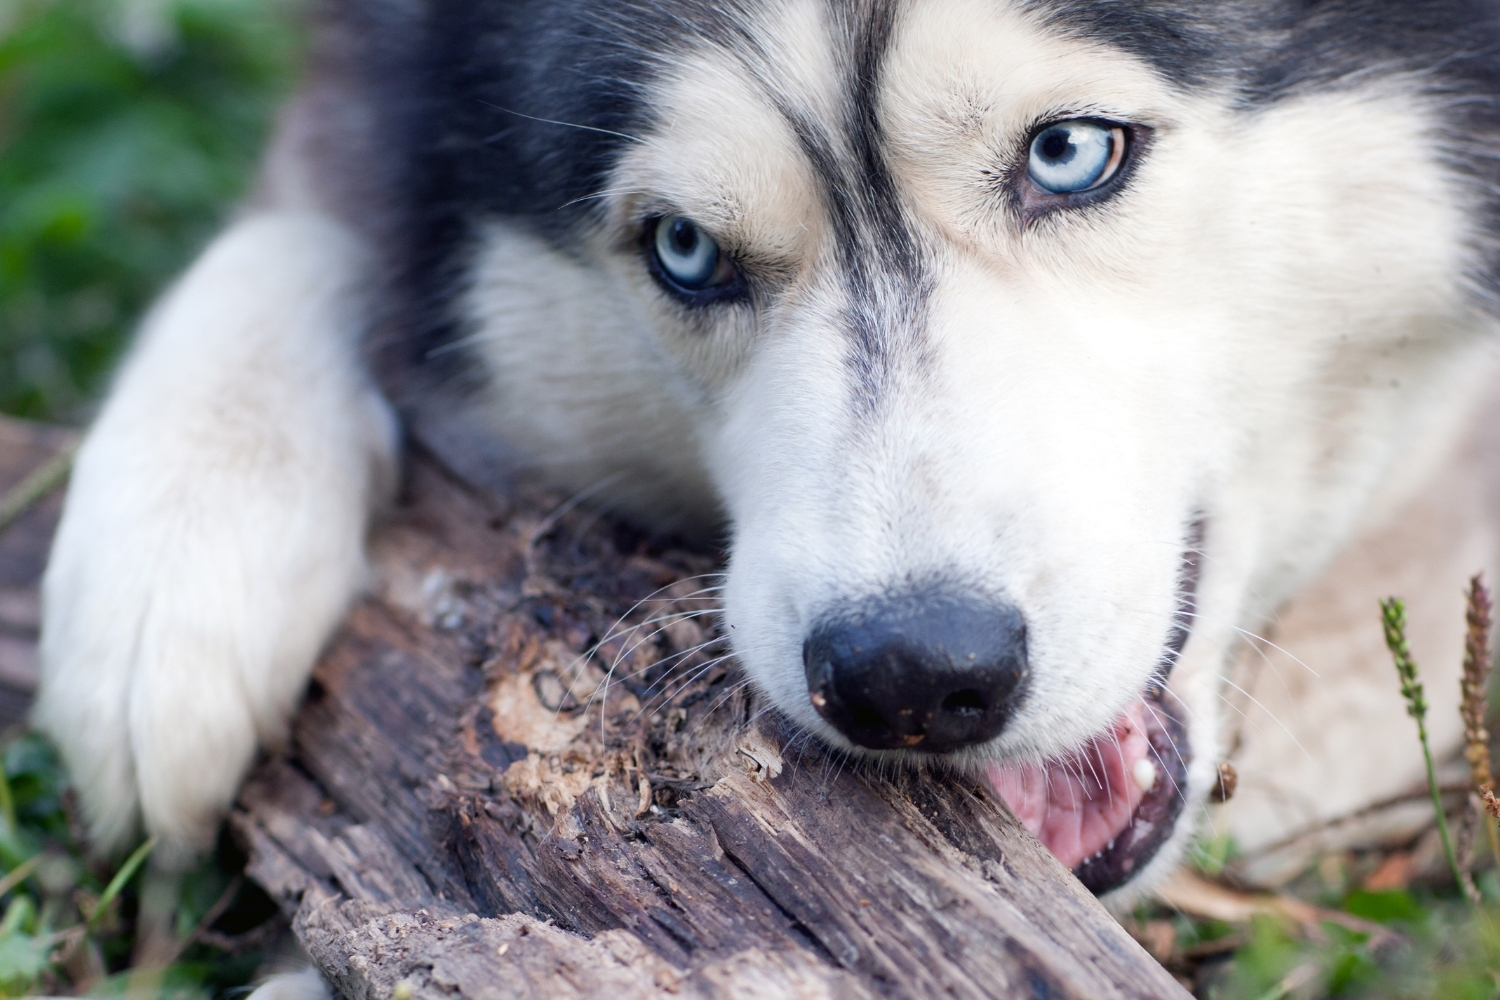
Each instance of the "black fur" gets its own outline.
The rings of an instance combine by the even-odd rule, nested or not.
[[[649,99],[654,79],[686,48],[710,44],[740,55],[752,73],[765,59],[743,27],[758,6],[672,2],[626,2],[429,0],[364,7],[353,0],[341,0],[330,10],[334,24],[364,40],[364,57],[347,67],[365,93],[377,126],[370,156],[386,181],[379,243],[388,253],[389,289],[378,352],[384,372],[420,369],[451,387],[462,387],[467,366],[460,354],[445,349],[463,330],[451,308],[479,222],[499,217],[527,226],[563,250],[574,249],[620,151],[655,122]],[[845,122],[811,122],[787,112],[824,186],[849,281],[847,321],[862,400],[877,398],[894,335],[908,343],[920,332],[926,286],[921,249],[906,224],[884,160],[875,105],[881,69],[897,7],[891,0],[838,4],[845,51],[839,54],[849,79]]]
[[[499,216],[526,225],[564,250],[574,249],[621,149],[653,126],[652,83],[685,49],[712,44],[738,55],[753,74],[765,58],[749,28],[770,0],[329,0],[330,22],[350,53],[344,67],[374,124],[365,162],[343,165],[346,175],[374,174],[381,189],[364,211],[379,216],[390,276],[383,320],[385,367],[425,369],[454,385],[466,369],[461,354],[443,349],[463,331],[451,308],[479,222]],[[1024,7],[1057,30],[1106,42],[1137,55],[1179,87],[1222,87],[1237,95],[1246,112],[1312,89],[1335,88],[1377,74],[1403,73],[1435,99],[1434,141],[1471,188],[1494,233],[1500,224],[1500,6],[1478,0],[1273,0],[1221,4],[1188,0],[1021,0]],[[906,0],[826,0],[847,79],[844,122],[811,122],[786,111],[823,183],[848,281],[851,363],[863,400],[878,401],[890,351],[919,350],[926,298],[922,245],[908,227],[886,167],[875,100],[885,52]],[[1475,287],[1499,310],[1500,244],[1476,247]]]
[[[1433,139],[1443,157],[1468,182],[1475,205],[1484,217],[1472,280],[1483,306],[1500,313],[1500,247],[1493,234],[1500,233],[1500,6],[1488,0],[1405,2],[1401,0],[1269,0],[1253,2],[1202,3],[1197,0],[1030,0],[1032,9],[1063,30],[1118,46],[1148,62],[1170,80],[1182,86],[1221,86],[1236,94],[1247,111],[1305,93],[1368,82],[1371,76],[1406,75],[1408,91],[1434,101]]]

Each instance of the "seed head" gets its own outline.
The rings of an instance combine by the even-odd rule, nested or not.
[[[1408,713],[1420,723],[1424,722],[1428,706],[1422,684],[1418,681],[1418,669],[1411,656],[1406,636],[1406,614],[1404,603],[1398,598],[1390,598],[1381,602],[1382,620],[1387,645],[1391,653],[1401,684],[1401,694],[1406,701]]]
[[[1472,579],[1467,596],[1465,657],[1463,666],[1461,710],[1465,728],[1465,756],[1470,765],[1472,781],[1477,792],[1481,794],[1494,790],[1494,782],[1488,746],[1489,736],[1486,725],[1488,710],[1488,681],[1492,663],[1489,640],[1492,623],[1492,600],[1480,574]]]

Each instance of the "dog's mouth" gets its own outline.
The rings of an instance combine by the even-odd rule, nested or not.
[[[1155,685],[1120,715],[1111,730],[1064,758],[1043,764],[991,765],[986,773],[992,786],[1024,825],[1095,894],[1103,894],[1134,877],[1172,835],[1186,801],[1187,769],[1191,758],[1176,700],[1163,686]]]
[[[1188,770],[1192,757],[1180,704],[1165,685],[1191,634],[1201,562],[1203,522],[1194,523],[1179,577],[1178,610],[1157,675],[1142,697],[1129,705],[1109,730],[1063,758],[1040,764],[992,764],[986,769],[990,784],[1016,816],[1092,892],[1099,896],[1125,883],[1147,866],[1175,830],[1186,801]]]

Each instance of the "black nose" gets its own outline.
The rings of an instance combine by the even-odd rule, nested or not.
[[[1026,627],[1020,611],[1010,604],[926,594],[915,596],[881,598],[831,616],[816,625],[804,644],[804,660],[811,701],[819,713],[855,744],[873,749],[915,749],[941,753],[990,740],[1000,734],[1021,697],[1027,672]]]

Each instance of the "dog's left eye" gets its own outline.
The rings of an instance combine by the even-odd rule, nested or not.
[[[650,235],[649,252],[659,277],[672,290],[694,301],[728,297],[736,292],[740,284],[738,270],[716,241],[696,223],[683,216],[673,215],[658,219]]]
[[[1124,128],[1097,121],[1079,119],[1059,122],[1045,128],[1035,136],[1030,148],[1028,168],[1030,178],[1037,186],[1052,194],[1071,194],[1084,192],[1100,187],[1117,174],[1124,158],[1127,140]]]

